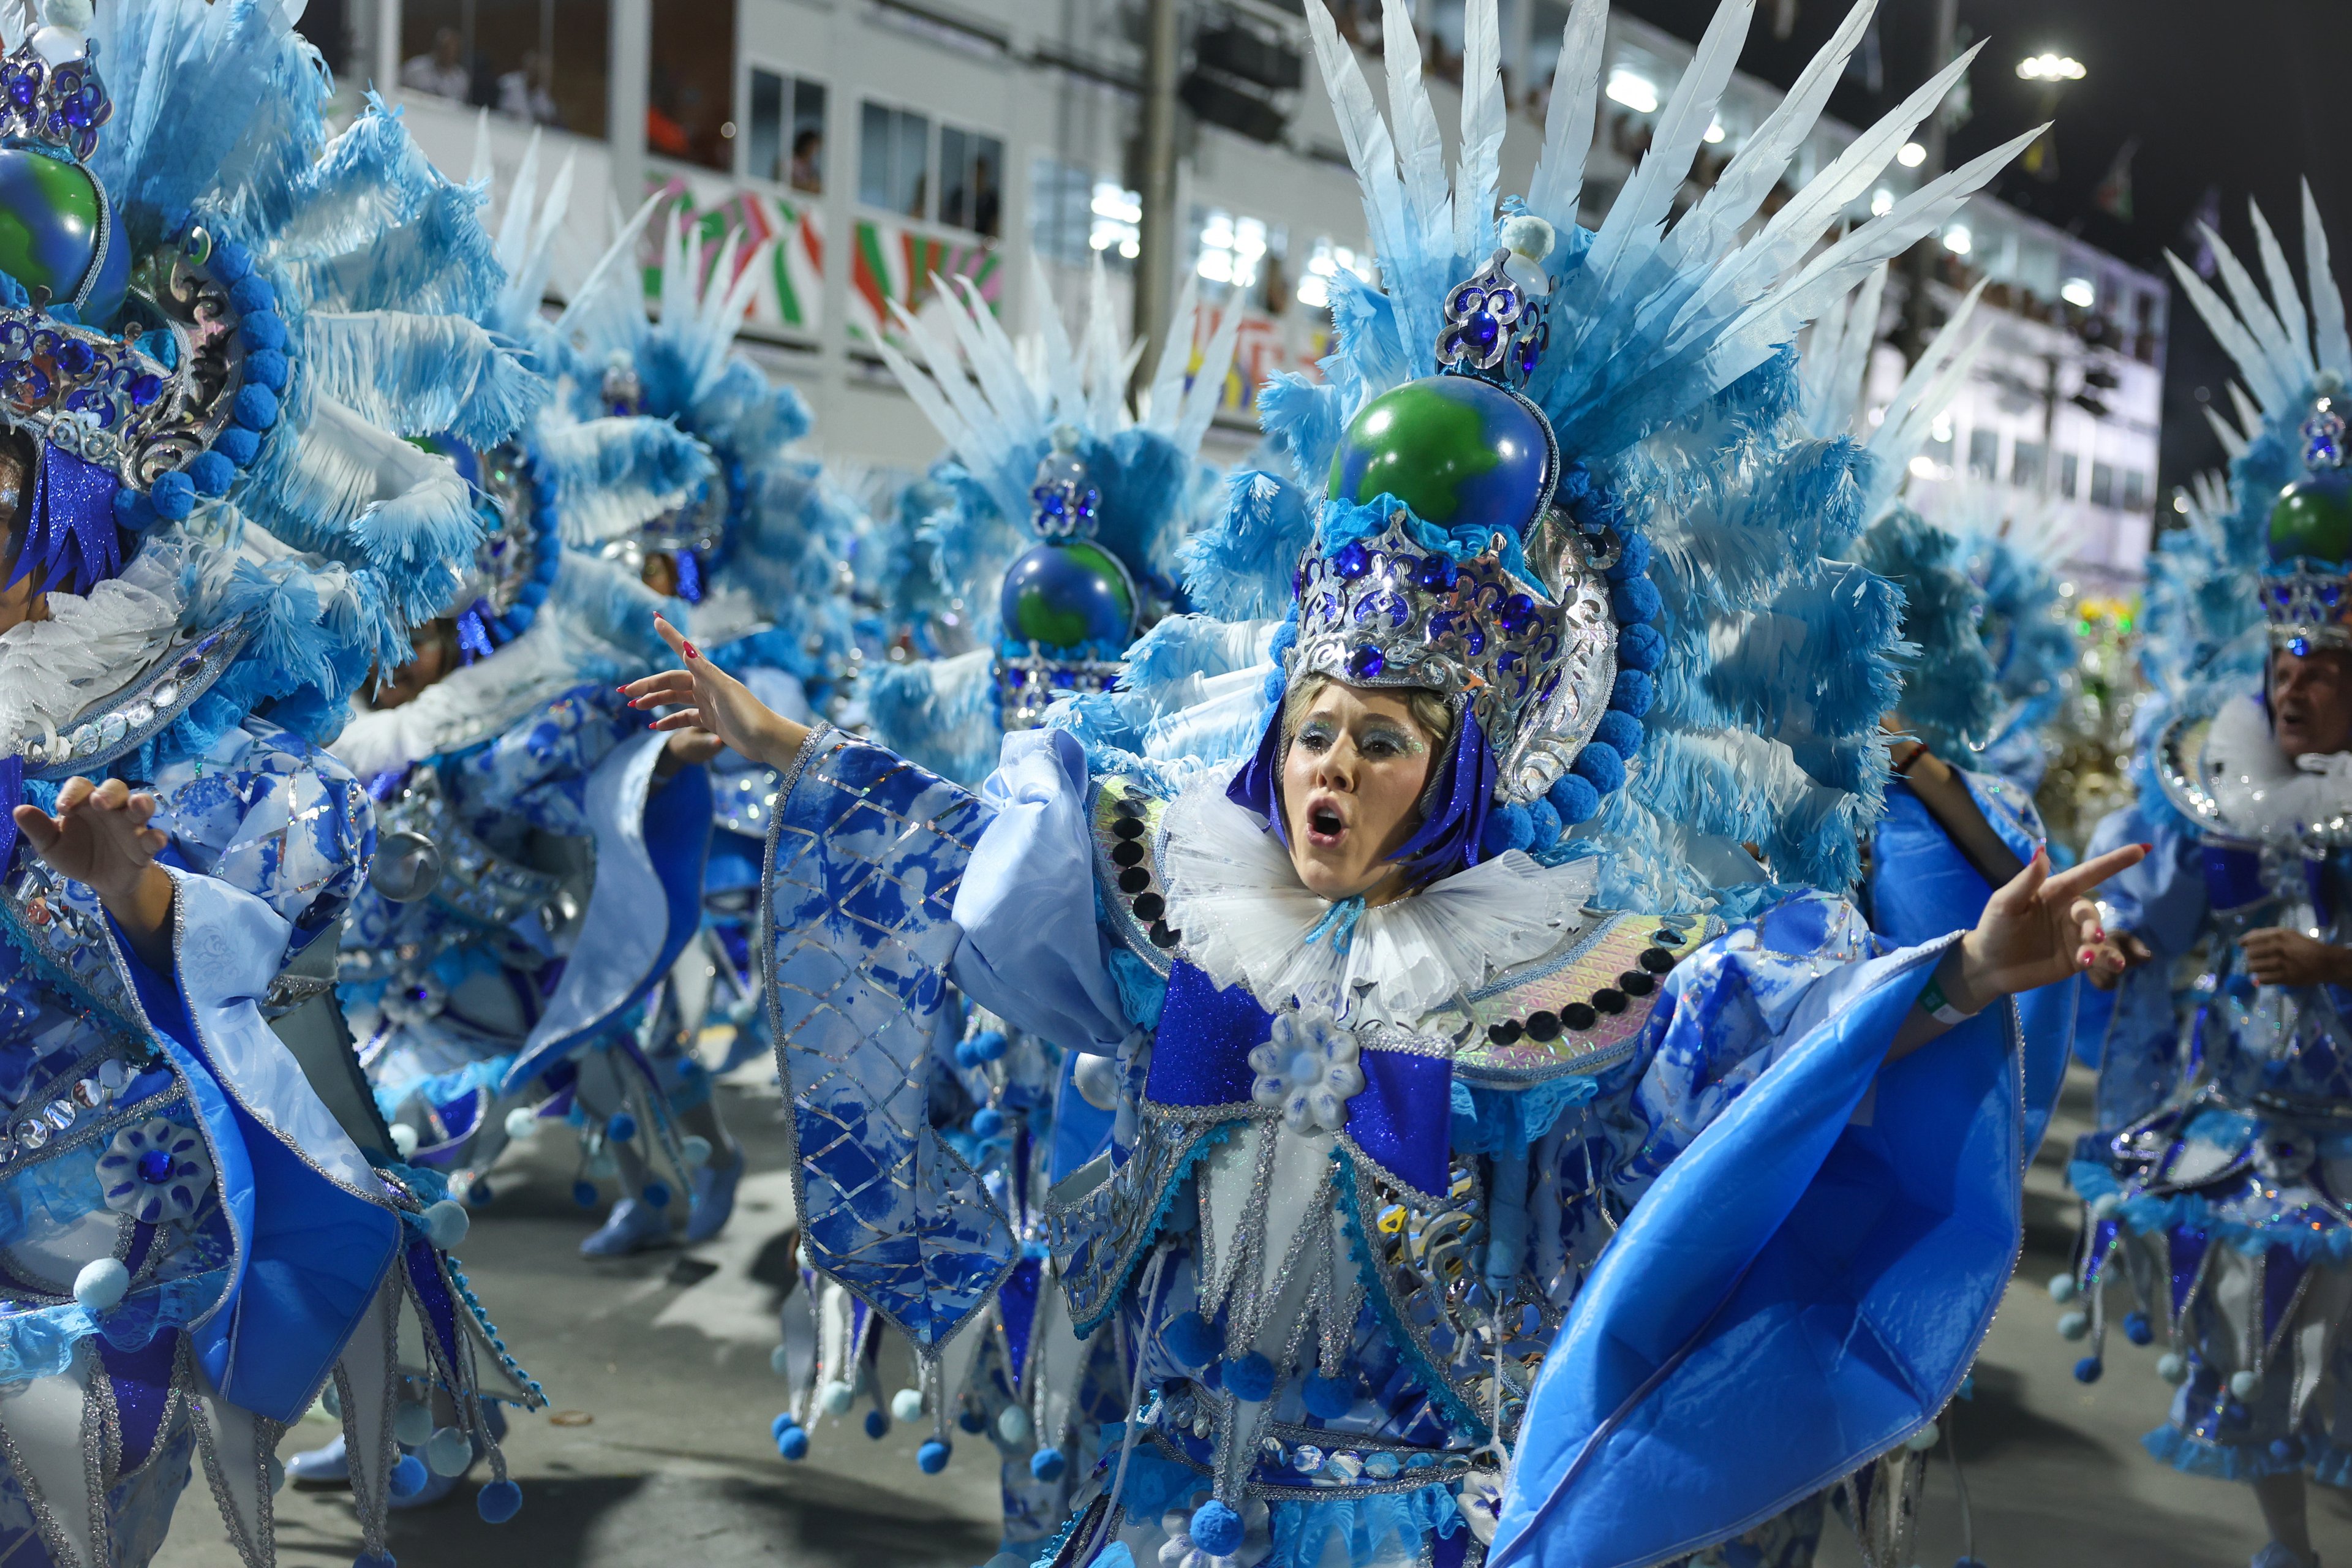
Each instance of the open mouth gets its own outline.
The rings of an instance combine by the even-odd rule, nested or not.
[[[1345,836],[1346,823],[1335,807],[1328,804],[1317,803],[1310,805],[1306,816],[1308,842],[1323,847],[1336,847]]]

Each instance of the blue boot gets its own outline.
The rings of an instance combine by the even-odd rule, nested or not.
[[[716,1236],[727,1224],[733,1207],[738,1185],[746,1167],[746,1158],[740,1144],[737,1144],[730,1163],[721,1166],[712,1160],[693,1171],[689,1211],[684,1239],[689,1245],[706,1241]]]
[[[624,1258],[650,1247],[668,1244],[670,1237],[662,1212],[634,1197],[624,1197],[616,1204],[604,1226],[581,1243],[581,1255],[591,1258]]]

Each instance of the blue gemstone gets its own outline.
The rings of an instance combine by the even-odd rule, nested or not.
[[[26,71],[14,74],[9,81],[8,89],[11,101],[20,110],[31,108],[38,96],[39,87],[37,72]]]
[[[143,407],[152,404],[160,395],[162,388],[160,378],[151,374],[143,374],[133,379],[129,384],[128,393],[134,405]]]
[[[2289,649],[2296,658],[2307,657],[2310,649],[2308,639],[2302,637],[2295,637],[2289,642]]]
[[[1451,591],[1458,575],[1458,569],[1451,559],[1443,555],[1433,555],[1420,560],[1413,568],[1412,580],[1422,589],[1438,592]]]
[[[1370,569],[1370,552],[1360,542],[1351,542],[1340,549],[1334,558],[1336,570],[1342,578],[1352,580],[1362,577]]]
[[[1465,649],[1472,658],[1483,654],[1486,642],[1486,637],[1483,629],[1473,624],[1469,628],[1464,641]]]
[[[79,339],[68,339],[59,347],[57,356],[58,363],[68,374],[78,377],[88,374],[95,361],[94,353],[87,342]]]
[[[1465,335],[1482,351],[1491,350],[1501,333],[1499,324],[1492,316],[1482,313],[1467,321],[1465,326]]]
[[[1347,660],[1347,668],[1351,679],[1367,680],[1377,679],[1385,668],[1385,657],[1377,647],[1368,644],[1360,644],[1352,650]]]
[[[1534,605],[1530,597],[1521,594],[1514,594],[1506,600],[1497,612],[1497,620],[1507,633],[1516,634],[1524,628],[1533,617]]]
[[[150,1149],[139,1156],[136,1168],[139,1176],[143,1182],[152,1184],[163,1183],[172,1173],[173,1162],[168,1152],[159,1149]]]

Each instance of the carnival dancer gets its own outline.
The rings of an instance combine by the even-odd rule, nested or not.
[[[1035,728],[1055,700],[1108,690],[1135,637],[1181,604],[1180,548],[1206,497],[1221,489],[1197,455],[1223,390],[1240,316],[1230,310],[1192,363],[1202,321],[1181,302],[1139,411],[1127,405],[1131,353],[1100,267],[1092,275],[1090,315],[1073,347],[1042,268],[1032,279],[1043,330],[1031,353],[1021,354],[977,294],[940,302],[971,369],[921,321],[903,313],[899,324],[929,368],[919,371],[887,342],[882,355],[950,447],[917,489],[935,503],[920,531],[941,587],[961,596],[961,631],[981,645],[954,658],[867,664],[860,689],[873,738],[958,783],[975,787],[992,769],[1005,734]],[[951,1078],[962,1098],[934,1117],[957,1153],[979,1171],[1024,1243],[1024,1255],[971,1330],[950,1342],[928,1389],[899,1390],[889,1415],[918,1421],[928,1401],[953,1413],[961,1430],[986,1435],[1002,1458],[1005,1552],[1024,1565],[1066,1517],[1071,1488],[1095,1465],[1102,1424],[1120,1418],[1129,1374],[1110,1335],[1075,1337],[1045,1242],[1045,1192],[1112,1145],[1119,1097],[1113,1066],[974,1007],[944,1009],[934,1069]],[[817,1414],[844,1415],[868,1373],[882,1321],[814,1268],[803,1268],[807,1288],[785,1302],[785,1360],[794,1393],[772,1431],[785,1458],[804,1457]],[[950,1451],[943,1442],[919,1450],[925,1469],[942,1468]],[[868,1413],[868,1433],[887,1430],[878,1413]]]
[[[812,459],[791,451],[813,426],[806,401],[791,386],[776,386],[732,344],[772,248],[724,235],[707,251],[704,226],[655,197],[591,271],[551,331],[569,364],[574,414],[663,420],[709,447],[716,469],[672,510],[610,540],[605,552],[692,608],[695,633],[716,658],[785,712],[840,714],[852,666],[851,560],[863,522],[858,507]],[[684,1240],[707,1241],[727,1223],[744,1167],[742,1150],[723,1124],[710,1073],[694,1049],[707,1020],[747,1017],[757,998],[742,931],[776,786],[772,775],[730,758],[715,763],[704,935],[680,952],[650,998],[637,1037],[617,1053],[586,1039],[537,1042],[511,1068],[509,1089],[523,1092],[538,1075],[576,1059],[589,1131],[617,1157],[627,1194],[583,1249],[604,1257],[626,1253],[667,1235],[657,1200],[667,1191],[645,1163],[655,1151],[691,1191]],[[659,314],[644,285],[638,235],[658,218],[661,230]]]
[[[2352,356],[2320,219],[2305,193],[2307,306],[2261,212],[2252,215],[2270,299],[2232,254],[2222,260],[2229,304],[2176,262],[2184,290],[2236,359],[2260,417],[2242,437],[2226,491],[2205,489],[2210,523],[2158,565],[2164,609],[2200,661],[2178,672],[2175,704],[2144,759],[2163,795],[2102,835],[2138,828],[2154,842],[2148,860],[2108,892],[2112,913],[2095,977],[2147,990],[2174,1006],[2117,1007],[2102,1078],[2102,1113],[2129,1110],[2082,1141],[2069,1174],[2087,1210],[2075,1269],[2052,1281],[2063,1337],[2088,1342],[2075,1375],[2099,1377],[2108,1321],[2122,1306],[2126,1336],[2142,1345],[2165,1336],[2156,1371],[2177,1386],[2170,1422],[2145,1440],[2152,1455],[2185,1471],[2251,1483],[2272,1538],[2254,1560],[2259,1568],[2302,1568],[2315,1562],[2305,1516],[2305,1479],[2352,1485],[2344,1321],[2352,1315],[2352,1226],[2340,1195],[2352,1182],[2352,1148],[2340,1129],[2352,1103],[2345,1020],[2352,1004],[2352,939],[2343,926],[2352,783],[2352,515],[2342,405]]]
[[[637,1036],[646,998],[698,934],[707,826],[709,749],[664,744],[626,710],[615,688],[647,669],[659,649],[650,617],[684,607],[641,584],[633,564],[605,556],[696,494],[715,470],[705,448],[666,421],[635,416],[574,416],[561,374],[565,355],[539,308],[572,180],[568,159],[542,195],[535,136],[520,167],[497,239],[504,285],[483,316],[486,327],[532,347],[544,400],[529,426],[496,447],[436,433],[472,488],[488,530],[470,573],[407,665],[386,672],[335,745],[378,799],[381,822],[437,846],[441,879],[420,897],[362,896],[342,939],[342,997],[380,1104],[417,1161],[451,1173],[467,1202],[490,1201],[493,1165],[509,1140],[577,1105],[594,1108],[576,1187],[593,1205],[595,1176],[608,1168],[622,1180],[620,1233],[608,1224],[583,1247],[590,1256],[630,1250],[669,1233],[668,1188],[650,1176],[642,1149],[669,1128],[649,1113],[642,1140],[627,1108],[646,1099]],[[340,1479],[339,1457],[306,1455],[298,1479]],[[490,184],[487,124],[476,157],[478,181]],[[683,1170],[690,1155],[670,1135],[670,1153]]]
[[[384,1564],[384,1501],[436,1468],[492,1459],[480,1511],[500,1521],[520,1506],[491,1437],[488,1400],[537,1401],[447,1253],[467,1226],[434,1173],[405,1165],[335,1057],[289,1047],[270,1028],[331,984],[333,932],[367,873],[376,832],[363,786],[325,750],[369,666],[405,657],[409,627],[435,611],[479,532],[463,481],[403,437],[452,426],[486,443],[511,430],[541,395],[529,374],[466,313],[498,283],[470,193],[442,179],[380,105],[330,139],[320,58],[278,7],[123,0],[95,27],[88,5],[55,0],[5,60],[8,228],[25,237],[0,284],[0,1095],[10,1107],[0,1145],[0,1351],[11,1393],[0,1412],[0,1559],[142,1565],[155,1554],[198,1455],[242,1562],[271,1563],[277,1438],[326,1389],[353,1447],[366,1564]],[[422,1461],[394,1445],[422,1417]]]
[[[1606,12],[1588,0],[1572,11],[1530,196],[1496,210],[1504,112],[1494,5],[1468,7],[1463,155],[1450,188],[1404,6],[1388,5],[1391,127],[1327,15],[1307,12],[1360,180],[1386,289],[1337,280],[1340,342],[1324,385],[1286,383],[1262,400],[1265,423],[1325,493],[1238,482],[1226,518],[1188,550],[1187,592],[1203,615],[1164,621],[1129,655],[1129,683],[1015,735],[977,795],[872,745],[781,719],[703,658],[631,686],[632,699],[783,770],[763,943],[812,1258],[936,1356],[1018,1257],[1009,1215],[935,1133],[919,1072],[949,986],[1047,1039],[1118,1062],[1138,1136],[1051,1194],[1047,1226],[1075,1331],[1120,1333],[1137,1352],[1128,1415],[1046,1561],[1654,1563],[1735,1535],[1852,1471],[1929,1422],[1963,1375],[2014,1261],[2021,1165],[2014,1055],[1980,1007],[2070,972],[2096,917],[2081,895],[2137,850],[2052,877],[2039,858],[1968,933],[1889,952],[1833,897],[1772,891],[1748,843],[1790,885],[1850,879],[1880,761],[1893,593],[1864,568],[1823,559],[1860,525],[1853,446],[1800,437],[1791,338],[1805,316],[1934,226],[2014,147],[1941,177],[1807,264],[1817,237],[1967,65],[1958,60],[1748,241],[1739,240],[1869,23],[1864,4],[1706,199],[1661,228],[1736,61],[1748,8],[1724,7],[1599,233],[1573,226]],[[1706,899],[1754,918],[1726,934]]]

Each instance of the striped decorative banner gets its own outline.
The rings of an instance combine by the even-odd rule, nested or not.
[[[777,195],[673,177],[647,177],[647,195],[664,197],[663,205],[641,242],[640,256],[646,292],[657,293],[661,285],[662,236],[682,213],[691,216],[703,235],[706,268],[714,268],[730,255],[740,267],[759,245],[774,242],[745,319],[748,325],[790,335],[814,335],[822,325],[824,246],[822,207]],[[739,237],[731,252],[721,241],[731,231]]]
[[[1276,318],[1255,307],[1244,306],[1232,363],[1219,405],[1220,413],[1255,416],[1258,393],[1281,373],[1295,373],[1314,383],[1324,379],[1318,362],[1329,352],[1332,334],[1328,316]],[[1190,372],[1197,373],[1204,349],[1223,323],[1223,310],[1210,306],[1196,316]]]
[[[1001,311],[1003,283],[1002,258],[993,247],[984,243],[955,242],[919,233],[905,226],[882,220],[861,219],[856,224],[847,325],[853,340],[873,342],[886,334],[895,346],[902,342],[887,306],[893,302],[918,315],[936,291],[935,278],[970,277],[992,309]]]

